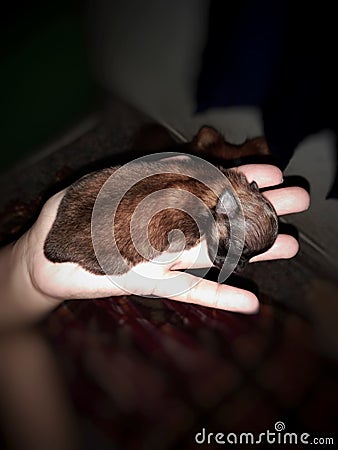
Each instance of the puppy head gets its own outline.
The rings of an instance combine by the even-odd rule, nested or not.
[[[214,263],[219,269],[223,266],[229,247],[231,238],[236,246],[238,237],[236,230],[237,226],[239,227],[242,235],[244,235],[244,246],[236,270],[243,268],[250,259],[254,256],[265,251],[273,245],[277,236],[278,230],[278,220],[276,212],[271,204],[260,192],[256,182],[249,183],[244,175],[239,172],[228,170],[227,175],[236,195],[235,197],[229,188],[225,188],[218,201],[214,213],[217,231],[218,244],[217,253]],[[215,250],[215,240],[211,244],[213,252]],[[230,222],[235,226],[231,227]],[[240,220],[243,216],[244,221]]]

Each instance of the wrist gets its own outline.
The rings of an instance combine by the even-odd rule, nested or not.
[[[0,250],[0,273],[2,288],[2,294],[0,304],[0,329],[25,325],[36,322],[59,305],[62,301],[49,296],[42,292],[33,280],[29,256],[29,231],[16,242],[5,247]]]

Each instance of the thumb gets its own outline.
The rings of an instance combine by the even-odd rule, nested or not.
[[[165,274],[161,280],[157,280],[156,284],[153,289],[153,295],[169,298],[169,299],[179,301],[235,312],[239,312],[247,314],[252,314],[257,312],[259,308],[259,303],[257,297],[252,293],[248,291],[234,287],[220,284],[185,273],[172,271]]]

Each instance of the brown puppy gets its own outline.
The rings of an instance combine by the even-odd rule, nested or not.
[[[222,267],[229,248],[231,236],[237,239],[229,225],[238,222],[244,237],[244,245],[239,267],[253,256],[266,250],[275,242],[278,229],[277,216],[271,204],[262,196],[255,182],[249,184],[244,175],[230,169],[219,168],[226,177],[215,177],[213,173],[206,173],[205,166],[194,158],[176,157],[162,160],[149,162],[137,161],[128,165],[127,171],[120,171],[118,166],[91,173],[70,186],[60,204],[56,219],[46,240],[44,248],[45,256],[53,262],[75,262],[92,273],[117,275],[125,273],[140,262],[151,260],[168,249],[172,252],[197,245],[202,238],[206,239],[210,257],[217,267]],[[269,154],[265,142],[260,138],[246,141],[242,146],[236,146],[225,142],[217,131],[209,127],[203,127],[191,143],[183,145],[182,150],[201,155],[208,154],[219,159],[229,160],[255,154]],[[95,202],[102,187],[111,175],[115,178],[104,207],[98,211],[99,225],[96,229],[96,246],[94,250],[92,239],[92,215]],[[94,251],[100,255],[100,265]],[[142,208],[136,209],[142,201]],[[241,213],[245,219],[241,223]]]

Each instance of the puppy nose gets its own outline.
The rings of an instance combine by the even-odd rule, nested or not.
[[[239,273],[240,272],[244,269],[248,262],[248,258],[246,258],[242,256],[239,260],[237,265],[234,271],[235,273]]]

